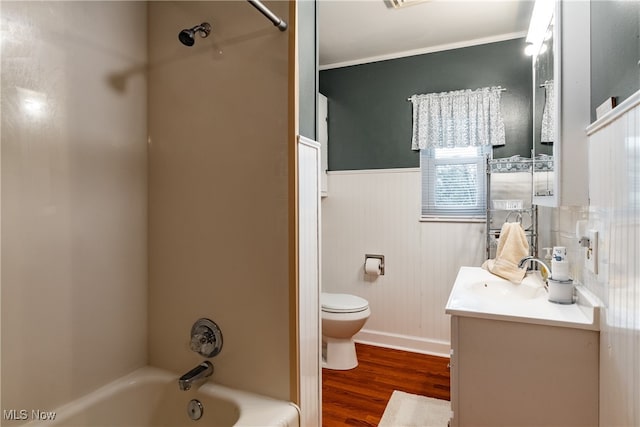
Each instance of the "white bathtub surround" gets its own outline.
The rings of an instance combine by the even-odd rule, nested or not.
[[[600,371],[600,425],[640,425],[640,365],[637,358],[640,353],[640,132],[640,90],[588,128],[589,138],[589,187],[590,199],[588,228],[598,230],[599,259],[597,275],[583,268],[584,284],[603,300],[604,305],[601,324]]]
[[[290,293],[290,201],[288,159],[291,148],[288,113],[294,68],[289,58],[290,32],[269,31],[262,16],[244,2],[2,2],[2,23],[2,408],[55,408],[148,363],[183,373],[201,360],[188,347],[190,326],[200,317],[209,317],[219,323],[225,337],[224,351],[215,359],[214,381],[286,400],[292,398],[291,378],[297,375],[290,339],[295,323],[288,313],[296,308]],[[189,49],[177,41],[178,30],[203,22],[214,16],[212,36]],[[287,21],[290,3],[274,1],[269,8]],[[247,103],[245,93],[260,101]],[[243,125],[251,115],[251,126]]]
[[[2,409],[39,408],[50,409],[74,399],[147,363],[147,143],[146,88],[147,8],[144,2],[1,2],[2,33],[2,310]]]
[[[294,172],[287,169],[290,145],[287,121],[290,96],[288,48],[291,31],[281,32],[269,27],[263,16],[244,2],[225,1],[187,2],[148,2],[149,37],[149,186],[149,363],[176,372],[182,372],[199,363],[197,355],[188,349],[189,329],[197,318],[206,317],[216,322],[224,332],[224,349],[215,359],[214,382],[284,400],[292,398],[291,378],[296,375],[290,344],[292,326],[290,283],[289,175]],[[212,34],[189,49],[177,41],[177,30],[202,22],[207,17],[214,17]],[[270,10],[289,23],[289,2],[270,2]],[[246,102],[249,93],[253,102]]]
[[[26,424],[30,427],[65,426],[77,426],[90,427],[94,426],[127,427],[184,426],[197,424],[187,415],[187,405],[191,399],[198,399],[203,405],[203,415],[196,423],[203,426],[228,427],[254,426],[299,427],[299,416],[297,408],[293,404],[247,392],[236,390],[209,382],[203,384],[188,391],[180,391],[176,380],[179,375],[157,368],[143,367],[61,407],[52,410],[55,414],[54,420],[37,421]]]
[[[365,326],[355,337],[355,341],[365,343],[445,356],[449,354],[450,326],[444,308],[459,267],[463,265],[482,265],[485,252],[484,223],[420,222],[420,169],[403,169],[329,172],[330,195],[322,200],[322,288],[324,292],[353,294],[365,298],[368,302],[372,313]],[[372,279],[363,272],[363,254],[385,254],[385,274]]]

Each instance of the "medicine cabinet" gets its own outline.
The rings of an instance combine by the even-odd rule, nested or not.
[[[590,121],[590,8],[588,2],[570,2],[554,1],[552,17],[546,23],[546,33],[538,51],[532,56],[533,94],[533,204],[555,207],[562,206],[583,206],[588,204],[587,147],[586,129]]]

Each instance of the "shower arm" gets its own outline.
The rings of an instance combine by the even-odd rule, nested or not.
[[[287,23],[281,19],[276,15],[259,0],[246,0],[266,17],[281,31],[286,31],[287,27]]]

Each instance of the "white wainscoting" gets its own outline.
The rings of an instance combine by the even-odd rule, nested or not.
[[[322,426],[321,417],[321,325],[319,291],[319,267],[320,243],[319,239],[320,207],[320,145],[316,142],[299,135],[298,152],[298,230],[299,234],[298,247],[299,278],[298,295],[298,330],[299,378],[299,405],[301,412],[301,426]]]
[[[640,188],[640,93],[639,91],[606,116],[589,127],[589,191],[590,195],[589,218],[589,227],[599,231],[599,258],[597,275],[583,269],[584,280],[588,287],[604,301],[604,312],[601,316],[600,361],[600,426],[640,426]]]
[[[322,199],[322,291],[354,294],[369,300],[372,314],[364,328],[356,337],[356,341],[425,353],[448,356],[450,347],[450,318],[444,311],[449,294],[460,266],[467,265],[480,266],[484,259],[484,223],[420,222],[420,174],[418,168],[329,172],[329,197]],[[367,253],[385,255],[385,276],[373,277],[363,275],[364,257]]]

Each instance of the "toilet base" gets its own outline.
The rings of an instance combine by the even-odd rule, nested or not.
[[[340,370],[349,370],[358,366],[358,363],[355,346],[353,339],[339,339],[323,336],[322,367],[327,369]]]

